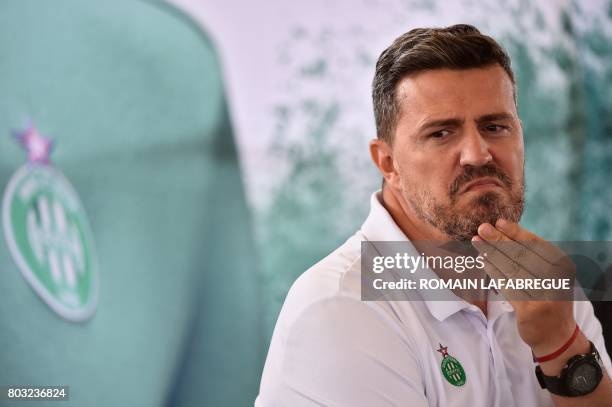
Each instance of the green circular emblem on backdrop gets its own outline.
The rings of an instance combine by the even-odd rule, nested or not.
[[[462,366],[458,360],[448,354],[447,356],[442,359],[441,366],[441,370],[444,376],[448,382],[455,386],[463,386],[466,382],[466,375],[464,370]]]
[[[13,175],[5,191],[3,202],[3,215],[4,233],[11,253],[19,268],[27,280],[40,297],[55,311],[64,318],[74,321],[83,321],[92,316],[96,308],[98,291],[98,279],[92,234],[86,214],[76,192],[60,171],[48,165],[26,164]]]

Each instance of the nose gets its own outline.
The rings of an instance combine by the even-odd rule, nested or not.
[[[464,167],[468,165],[478,167],[486,165],[494,159],[489,149],[490,146],[480,133],[476,127],[468,130],[463,139],[460,156],[460,165]]]

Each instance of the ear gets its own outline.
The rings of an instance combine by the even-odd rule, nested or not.
[[[379,139],[374,139],[369,142],[369,147],[372,160],[381,173],[385,180],[385,183],[394,188],[400,188],[400,179],[394,164],[393,151],[389,144],[383,140]]]

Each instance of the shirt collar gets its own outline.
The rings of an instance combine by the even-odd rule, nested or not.
[[[370,211],[368,216],[362,226],[361,231],[367,240],[371,242],[384,241],[411,242],[395,222],[387,210],[382,204],[382,192],[380,190],[372,194],[370,201]],[[456,300],[429,300],[423,299],[423,301],[430,312],[437,320],[442,321],[454,314],[464,309],[477,309],[474,305],[468,303],[457,296],[449,290],[449,296],[456,298]],[[500,307],[494,307],[501,312],[512,311],[512,307],[506,302],[501,302],[497,297]],[[434,275],[432,270],[425,270],[427,271]],[[411,247],[417,252],[411,243]],[[492,299],[491,294],[488,299]]]
[[[368,216],[362,226],[361,230],[369,241],[408,241],[407,237],[395,222],[387,210],[382,204],[382,191],[379,190],[371,195],[370,202],[370,211]]]

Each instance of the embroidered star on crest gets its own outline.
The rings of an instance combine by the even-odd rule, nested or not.
[[[447,352],[448,347],[442,346],[443,345],[439,343],[439,349],[437,349],[437,352],[440,352],[444,358],[448,357],[449,355],[448,350]]]
[[[33,124],[29,124],[27,128],[22,131],[18,131],[14,133],[15,138],[20,142],[28,154],[28,160],[30,163],[45,164],[50,164],[50,153],[53,146],[53,142],[52,140],[41,135]]]

